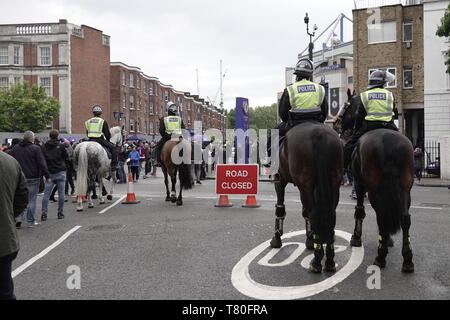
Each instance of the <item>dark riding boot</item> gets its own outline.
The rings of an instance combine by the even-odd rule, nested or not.
[[[154,165],[157,167],[161,167],[162,166],[161,163],[161,156],[159,148],[157,149],[155,149],[155,158],[156,160]]]

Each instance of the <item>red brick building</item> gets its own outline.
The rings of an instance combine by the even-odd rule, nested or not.
[[[215,128],[221,130],[225,135],[226,125],[226,119],[223,113],[199,97],[189,93],[175,90],[172,86],[161,83],[158,78],[146,75],[142,72],[140,68],[129,66],[121,62],[111,62],[110,80],[111,96],[110,94],[111,116],[110,126],[120,125],[125,128],[128,134],[141,136],[149,140],[159,136],[159,119],[166,114],[166,106],[169,101],[176,103],[180,108],[180,113],[187,128],[194,129],[194,121],[202,121],[203,129]]]
[[[48,94],[60,100],[60,118],[54,119],[53,127],[59,129],[61,133],[85,133],[84,123],[91,115],[92,106],[96,104],[103,106],[105,115],[110,115],[110,90],[109,86],[110,70],[110,57],[109,36],[105,35],[101,31],[84,25],[78,26],[69,23],[65,20],[61,20],[57,23],[21,24],[15,25],[0,25],[0,90],[20,81],[27,81],[31,84],[37,84],[45,88]]]

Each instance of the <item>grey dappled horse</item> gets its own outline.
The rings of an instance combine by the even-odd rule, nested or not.
[[[111,161],[108,157],[107,153],[103,147],[98,143],[93,141],[88,141],[78,144],[74,152],[74,167],[77,173],[77,176],[75,188],[77,199],[77,211],[83,211],[82,197],[87,196],[89,209],[94,207],[93,198],[91,193],[95,194],[96,182],[97,180],[99,184],[100,195],[100,204],[105,204],[105,199],[102,192],[104,184],[103,183],[103,179],[109,176],[111,172],[110,165]],[[122,145],[123,141],[122,131],[120,127],[114,127],[110,129],[111,136],[110,142],[114,144],[117,147]],[[111,201],[113,197],[115,182],[116,184],[116,177],[114,173],[111,178],[112,183],[110,192],[107,196],[107,200]]]

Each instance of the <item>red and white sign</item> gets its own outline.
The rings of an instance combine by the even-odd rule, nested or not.
[[[221,195],[257,195],[258,191],[258,175],[259,165],[219,165],[216,166],[216,194]]]

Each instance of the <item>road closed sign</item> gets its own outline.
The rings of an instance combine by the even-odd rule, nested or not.
[[[258,192],[258,175],[259,165],[217,165],[216,170],[216,194],[221,195],[256,195]]]

